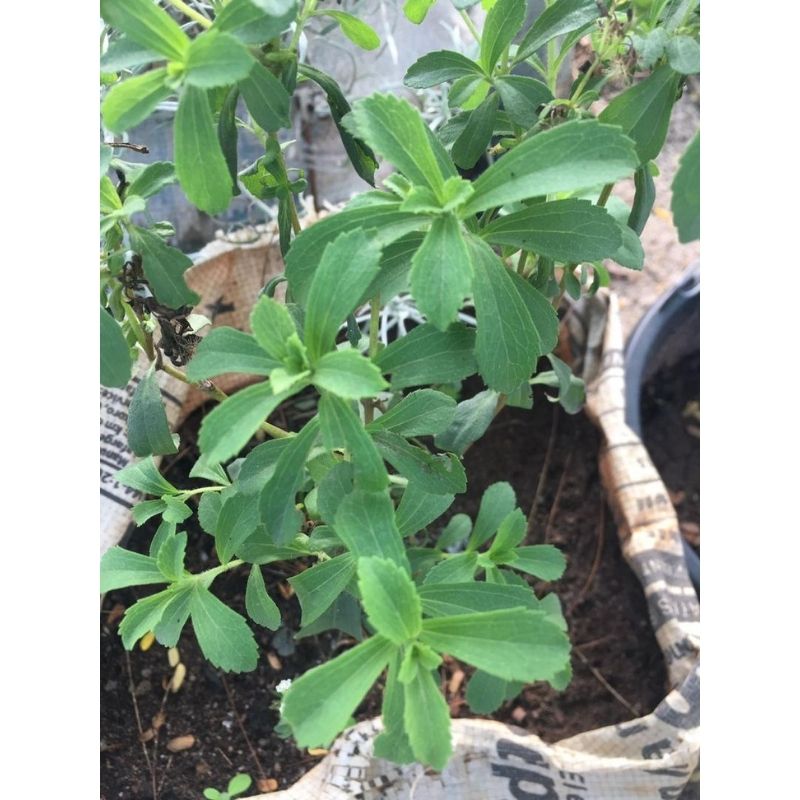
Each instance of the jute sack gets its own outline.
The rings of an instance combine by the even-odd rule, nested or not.
[[[650,619],[667,664],[670,683],[674,688],[651,714],[622,724],[586,732],[550,745],[522,729],[492,721],[459,719],[452,722],[454,754],[442,774],[418,766],[399,766],[372,756],[373,741],[382,728],[380,718],[362,722],[347,730],[318,765],[286,791],[255,796],[260,800],[509,800],[665,800],[679,797],[699,765],[699,603],[686,571],[676,515],[665,488],[642,444],[625,424],[623,339],[616,296],[605,293],[577,305],[570,316],[570,332],[577,357],[575,364],[587,383],[586,411],[605,437],[599,460],[602,480],[614,512],[624,557],[639,579],[648,601]]]

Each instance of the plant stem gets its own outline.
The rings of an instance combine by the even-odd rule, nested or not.
[[[206,28],[210,28],[213,22],[181,0],[167,0],[168,4],[179,10],[185,15]]]
[[[245,563],[242,559],[235,559],[226,563],[198,574],[192,575],[193,578],[204,583],[208,587],[213,580],[219,575],[231,570]]]
[[[369,347],[368,354],[371,359],[375,357],[378,352],[379,338],[378,337],[380,320],[380,293],[371,299],[370,306]],[[375,405],[373,399],[367,399],[364,404],[365,418],[365,424],[371,423],[374,418]]]
[[[476,41],[480,44],[481,40],[481,36],[474,23],[465,9],[459,9],[459,13],[466,26]]]
[[[181,494],[184,499],[195,495],[210,492],[221,491],[229,487],[220,485],[219,485],[214,485],[212,486],[202,487],[194,489],[182,491]]]
[[[614,183],[609,183],[604,186],[598,198],[597,202],[597,206],[601,207],[605,206],[610,196],[614,186]]]
[[[296,22],[295,30],[289,46],[291,50],[296,50],[305,24],[313,14],[316,9],[317,0],[305,0],[304,6]]]
[[[524,268],[527,260],[528,252],[523,250],[521,251],[516,270],[518,274],[523,275],[524,273]]]
[[[273,140],[276,143],[278,151],[277,162],[281,179],[288,185],[289,182],[287,169],[276,131],[268,134],[268,138]],[[301,233],[301,227],[294,201],[293,195],[290,194],[290,211],[292,228],[295,234]]]

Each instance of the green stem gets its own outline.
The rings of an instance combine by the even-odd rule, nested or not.
[[[213,22],[181,0],[167,0],[168,4],[179,10],[185,15],[206,28],[210,28]]]
[[[605,206],[610,196],[614,186],[614,183],[609,183],[604,186],[598,198],[597,202],[597,206],[601,207]]]
[[[219,575],[243,565],[245,562],[241,559],[235,559],[219,566],[191,576],[202,583],[204,583],[207,588],[213,580]]]
[[[524,268],[527,260],[528,252],[523,250],[521,251],[516,270],[518,274],[523,275],[524,273]]]
[[[214,485],[212,486],[202,487],[190,490],[181,491],[180,496],[184,499],[199,494],[207,492],[212,492],[221,491],[229,487],[220,485],[219,485]]]
[[[305,0],[304,6],[296,22],[296,26],[289,47],[293,50],[297,49],[302,32],[305,25],[308,20],[313,14],[316,9],[317,4],[317,0]]]
[[[281,181],[287,185],[289,184],[288,173],[282,150],[280,147],[280,143],[276,132],[272,132],[268,134],[268,138],[276,142],[278,155],[276,160]],[[296,235],[300,233],[301,227],[292,195],[290,205],[291,222],[293,230]]]
[[[466,10],[462,9],[459,9],[459,13],[466,26],[476,41],[480,44],[481,42],[481,37],[480,33]]]

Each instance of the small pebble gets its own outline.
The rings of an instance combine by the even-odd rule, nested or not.
[[[259,779],[256,783],[259,792],[266,793],[275,792],[278,788],[278,781],[273,778],[267,778],[265,779]]]

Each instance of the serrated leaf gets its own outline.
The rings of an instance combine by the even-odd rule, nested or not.
[[[525,516],[518,507],[508,514],[501,522],[488,553],[489,558],[497,564],[504,564],[516,558],[516,553],[515,549],[525,537],[527,530],[527,521]]]
[[[680,243],[687,243],[700,238],[700,135],[699,130],[681,157],[679,167],[672,184],[672,200],[671,207],[673,215],[673,221],[678,230]]]
[[[131,510],[131,516],[136,526],[140,526],[149,519],[161,513],[167,507],[165,502],[161,499],[144,501],[137,503]]]
[[[470,679],[467,685],[465,696],[471,710],[478,714],[490,714],[497,710],[505,700],[507,681],[481,670],[476,670]]]
[[[171,95],[174,91],[165,84],[166,67],[128,78],[112,86],[102,103],[101,110],[105,126],[114,133],[120,133],[133,128],[150,116],[158,104]]]
[[[483,77],[484,73],[478,64],[460,53],[446,50],[427,53],[420,58],[407,70],[404,79],[404,84],[409,87],[418,89],[427,88],[462,77],[469,76]]]
[[[548,87],[542,82],[531,77],[519,75],[502,75],[495,78],[494,85],[506,111],[513,122],[526,128],[532,127],[538,120],[538,113],[541,106],[553,100],[553,96]]]
[[[294,681],[283,697],[282,708],[282,717],[290,726],[298,746],[303,747],[327,746],[346,725],[350,717],[388,663],[396,647],[392,643],[380,636],[374,636],[324,664],[310,670]]]
[[[190,615],[192,593],[194,588],[190,584],[175,587],[172,596],[163,611],[159,620],[152,630],[158,642],[165,647],[174,647],[178,643],[182,630]]]
[[[370,491],[379,491],[388,485],[388,476],[382,460],[371,438],[364,428],[360,419],[346,401],[328,393],[324,393],[319,404],[320,425],[325,446],[329,449],[346,448],[354,467],[355,482],[358,487]]]
[[[291,355],[288,343],[289,338],[297,333],[294,321],[286,306],[270,297],[262,295],[254,306],[250,315],[250,322],[255,340],[268,356],[278,362],[285,362]]]
[[[255,62],[249,51],[232,35],[220,31],[210,30],[192,40],[187,54],[185,80],[188,84],[206,89],[234,84],[248,75]]]
[[[247,613],[254,622],[270,630],[277,630],[280,626],[281,621],[280,610],[267,592],[260,566],[252,565],[246,587],[245,601]]]
[[[139,600],[127,609],[119,626],[119,633],[125,649],[130,650],[141,637],[156,628],[169,604],[175,595],[175,590],[170,588]]]
[[[612,256],[621,245],[621,234],[615,221],[606,210],[585,200],[567,199],[536,204],[514,213],[498,218],[481,231],[482,237],[492,244],[501,244],[535,252],[540,255],[565,263],[574,263],[597,260]]]
[[[362,603],[370,622],[378,633],[399,646],[415,638],[421,629],[421,608],[418,594],[406,570],[400,567],[392,560],[376,557],[360,557],[357,564],[358,574],[358,583]]]
[[[443,331],[454,321],[466,295],[471,291],[473,270],[471,258],[458,221],[451,213],[435,218],[421,246],[412,258],[411,281],[412,292],[419,308],[432,324]]]
[[[218,668],[231,672],[240,672],[251,671],[256,668],[258,657],[258,649],[252,632],[245,619],[218,599],[206,588],[196,584],[191,600],[191,615],[194,631],[201,650],[206,659]]]
[[[383,731],[374,739],[373,752],[374,757],[388,759],[398,764],[410,763],[416,760],[405,732],[404,715],[404,686],[398,681],[397,676],[399,665],[399,658],[395,657],[390,661],[384,690],[381,715],[383,724]]]
[[[171,18],[162,8],[148,0],[101,0],[100,9],[103,19],[143,47],[153,50],[174,61],[183,62],[189,47],[189,40],[176,21]]]
[[[364,634],[361,622],[362,614],[360,604],[351,594],[343,593],[337,597],[329,608],[318,617],[315,621],[304,627],[295,635],[295,640],[318,634],[328,630],[339,630],[359,641],[363,640]]]
[[[186,532],[174,533],[166,538],[158,550],[156,561],[158,568],[164,577],[170,581],[178,581],[183,575],[183,568],[187,539]]]
[[[198,506],[198,521],[203,531],[211,535],[215,535],[219,514],[222,506],[223,500],[221,493],[213,492],[206,492],[201,497]]]
[[[419,669],[414,679],[404,686],[404,718],[405,728],[413,753],[419,761],[440,771],[444,769],[453,752],[450,734],[450,715],[449,708],[433,676],[432,672],[426,669]]]
[[[456,402],[452,397],[432,389],[421,389],[408,394],[366,427],[369,431],[384,430],[399,434],[407,437],[438,434],[447,429],[456,413]]]
[[[235,493],[225,498],[220,508],[214,531],[217,553],[221,564],[227,563],[238,551],[241,544],[254,532],[260,521],[258,498],[254,496]]]
[[[270,382],[261,382],[238,391],[214,408],[202,421],[198,441],[202,452],[211,462],[222,462],[236,455],[245,445],[271,413],[286,399],[297,390],[274,394]]]
[[[103,386],[119,388],[124,388],[129,382],[132,372],[132,362],[129,348],[118,322],[106,310],[100,307],[100,381]]]
[[[668,65],[662,65],[643,81],[634,85],[613,99],[600,115],[599,120],[603,123],[618,126],[635,142],[639,163],[644,164],[658,156],[665,141],[672,109],[677,97],[677,90],[682,77]]]
[[[348,461],[338,463],[330,470],[318,484],[318,510],[323,520],[332,523],[339,505],[344,496],[350,493],[353,489],[354,468],[352,463]]]
[[[499,394],[493,390],[484,390],[473,397],[458,403],[452,422],[446,430],[436,436],[434,440],[438,448],[462,455],[470,444],[479,439],[486,431],[494,418],[499,398]]]
[[[175,182],[176,178],[174,166],[171,162],[163,161],[158,161],[147,165],[136,173],[127,189],[127,196],[135,195],[144,198],[148,198],[158,193],[162,188]]]
[[[469,113],[468,119],[462,131],[453,144],[451,152],[454,163],[462,169],[467,170],[471,169],[485,152],[490,143],[496,119],[499,102],[499,95],[493,92],[486,97],[477,108]]]
[[[337,332],[346,318],[358,305],[364,293],[378,272],[380,256],[380,249],[376,243],[370,241],[362,230],[354,230],[340,235],[325,247],[321,260],[310,285],[306,307],[305,339],[313,362],[333,347]]]
[[[232,187],[227,164],[218,139],[206,90],[188,85],[183,87],[175,117],[174,136],[175,170],[181,185],[188,198],[200,209],[210,214],[220,213],[227,208],[232,198]]]
[[[357,46],[365,50],[374,50],[380,46],[380,39],[376,32],[364,21],[346,12],[326,9],[320,9],[316,14],[334,19],[339,25],[344,35]]]
[[[518,200],[560,192],[568,192],[587,187],[616,181],[633,173],[639,162],[631,141],[615,127],[600,124],[593,119],[565,123],[528,139],[500,158],[473,183],[475,193],[460,212],[465,217],[494,206],[501,206]]]
[[[414,481],[408,485],[405,490],[396,511],[396,520],[401,536],[406,537],[418,532],[443,514],[452,504],[454,500],[454,494],[433,494],[425,491]]]
[[[468,549],[475,550],[491,537],[497,530],[502,522],[514,509],[516,505],[516,498],[513,487],[508,482],[496,482],[486,489],[481,499],[479,510],[469,542]]]
[[[567,636],[539,612],[525,609],[508,609],[481,613],[425,619],[419,639],[438,652],[446,653],[506,680],[534,681],[551,677],[566,665],[570,648]]]
[[[517,62],[527,58],[534,54],[538,49],[557,36],[580,30],[592,24],[603,12],[595,0],[556,0],[540,14],[526,34],[519,46],[515,60]]]
[[[346,399],[355,399],[373,397],[389,385],[382,377],[379,368],[370,360],[355,350],[339,350],[324,354],[317,363],[311,378],[317,387]]]
[[[179,490],[163,477],[156,466],[152,456],[137,462],[133,462],[115,474],[116,479],[124,485],[143,493],[160,496],[166,494],[177,494]]]
[[[283,84],[262,64],[255,62],[247,76],[239,82],[239,86],[249,112],[261,128],[269,133],[290,125],[290,106],[291,98]]]
[[[526,11],[526,0],[496,0],[486,16],[480,43],[480,60],[484,70],[489,74],[493,71],[500,57],[509,45],[522,26]]]
[[[530,587],[510,586],[481,582],[426,582],[418,589],[424,615],[432,617],[439,617],[478,613],[513,608],[522,608],[537,609],[539,604]]]
[[[430,324],[424,324],[413,329],[407,335],[396,340],[378,354],[375,360],[384,373],[391,373],[392,388],[398,390],[409,386],[456,381],[473,374],[478,369],[474,353],[476,332],[460,323],[455,323],[442,332]]]
[[[356,563],[351,553],[345,553],[334,558],[320,562],[289,579],[289,583],[295,591],[301,606],[302,615],[301,624],[304,628],[316,620],[329,608],[350,582],[356,570]]]
[[[279,361],[271,357],[261,348],[252,335],[230,327],[213,328],[206,337],[202,340],[186,368],[187,376],[194,382],[229,373],[239,373],[265,376],[280,365]]]
[[[566,560],[562,552],[552,545],[534,545],[530,546],[519,547],[514,550],[514,558],[507,563],[514,569],[523,571],[543,580],[551,581],[556,580],[562,576],[566,567]]]
[[[355,557],[376,556],[392,560],[402,567],[408,568],[408,563],[403,543],[395,520],[393,504],[388,491],[367,491],[356,487],[351,493],[342,498],[335,515],[333,526],[337,534]]]
[[[108,549],[101,559],[100,568],[100,593],[135,585],[144,585],[168,582],[159,569],[154,558],[130,551],[117,546]]]
[[[430,570],[424,580],[424,585],[440,584],[458,584],[471,581],[477,569],[477,554],[472,552],[465,552],[446,558]]]
[[[171,454],[177,452],[177,444],[171,433],[154,368],[151,367],[140,380],[131,399],[128,416],[128,444],[133,453],[138,456],[159,455]]]
[[[160,60],[160,56],[154,51],[141,45],[124,35],[121,35],[109,42],[106,52],[100,57],[100,69],[104,72],[118,72],[122,70],[140,66]]]

